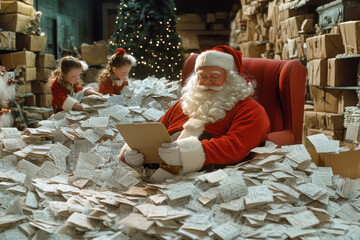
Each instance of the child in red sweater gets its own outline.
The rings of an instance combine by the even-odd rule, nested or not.
[[[116,95],[120,95],[121,90],[129,84],[126,80],[131,69],[131,67],[136,65],[136,59],[132,56],[126,53],[123,48],[118,48],[116,53],[111,56],[108,62],[107,67],[100,72],[98,81],[99,89],[99,93],[105,94]]]
[[[60,60],[59,67],[53,71],[50,78],[52,82],[51,84],[52,102],[52,106],[55,113],[62,111],[75,110],[80,111],[84,109],[80,103],[81,97],[93,94],[99,94],[88,87],[84,89],[79,85],[79,81],[81,73],[83,69],[82,63],[77,59],[71,56],[65,56]]]

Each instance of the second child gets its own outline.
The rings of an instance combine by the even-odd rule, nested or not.
[[[123,48],[118,48],[116,53],[111,56],[108,62],[107,67],[100,72],[98,82],[99,90],[98,88],[99,93],[105,94],[116,95],[120,95],[121,91],[124,87],[128,85],[127,78],[131,69],[131,67],[136,65],[136,59],[132,56],[126,53]]]

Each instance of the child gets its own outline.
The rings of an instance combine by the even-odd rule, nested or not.
[[[64,56],[60,61],[59,67],[53,71],[50,78],[52,82],[51,84],[52,102],[52,106],[55,113],[59,112],[63,110],[75,110],[80,111],[84,109],[80,103],[81,97],[93,94],[99,94],[91,89],[87,88],[83,89],[79,84],[78,81],[83,68],[81,61],[71,56]]]
[[[131,69],[131,67],[136,65],[136,59],[132,56],[127,54],[123,48],[118,48],[116,53],[111,56],[108,62],[106,69],[102,70],[99,75],[99,81],[98,79],[99,89],[99,93],[105,94],[116,95],[120,95],[121,90],[129,84],[126,80]]]

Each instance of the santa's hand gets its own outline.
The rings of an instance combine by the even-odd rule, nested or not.
[[[163,143],[162,143],[161,147],[158,148],[158,152],[160,156],[165,162],[166,164],[174,166],[183,166],[181,158],[180,148],[176,142],[172,142],[168,143],[169,142],[165,142]]]
[[[124,155],[125,161],[127,164],[133,167],[138,167],[142,165],[143,165],[144,161],[144,155],[136,150],[129,150],[131,151],[126,151]]]

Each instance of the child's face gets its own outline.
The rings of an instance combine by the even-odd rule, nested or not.
[[[128,76],[131,69],[131,65],[125,65],[118,68],[114,67],[112,69],[115,75],[121,80],[126,80],[127,76]]]
[[[76,84],[80,78],[81,72],[82,72],[82,68],[71,68],[69,72],[65,74],[65,77],[64,75],[66,81],[71,84]]]

